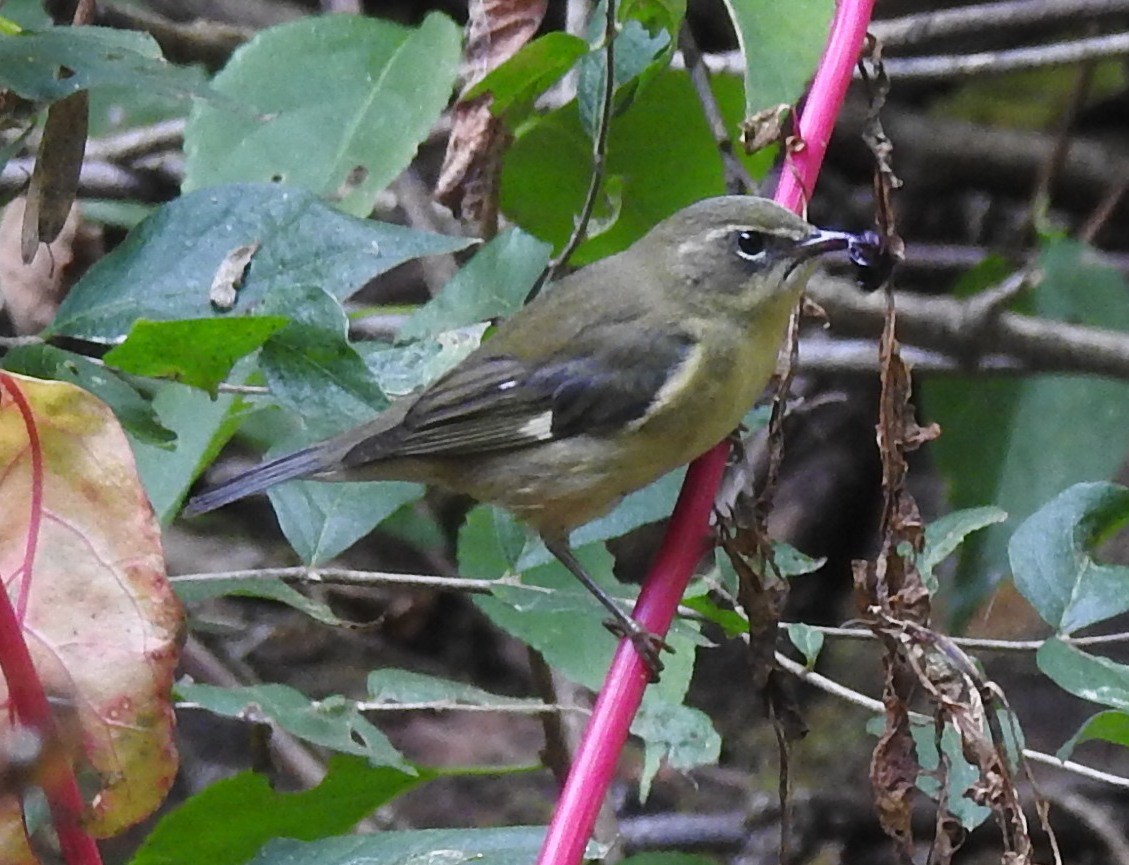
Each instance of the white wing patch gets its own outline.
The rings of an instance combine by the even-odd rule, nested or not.
[[[549,410],[535,416],[525,423],[517,432],[518,436],[522,439],[527,440],[540,441],[552,439],[553,412]]]

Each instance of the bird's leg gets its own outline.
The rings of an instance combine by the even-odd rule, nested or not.
[[[572,551],[567,541],[541,536],[547,548],[613,616],[612,620],[606,621],[605,625],[615,636],[629,638],[648,670],[652,682],[657,682],[663,667],[659,652],[664,649],[671,652],[671,647],[659,636],[649,631],[623,610],[609,594],[590,577]]]

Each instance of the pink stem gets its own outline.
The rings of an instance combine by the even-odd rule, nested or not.
[[[639,706],[649,677],[631,642],[623,641],[619,646],[589,722],[538,857],[538,865],[572,865],[579,863],[612,779],[631,722]],[[874,0],[839,0],[827,44],[797,128],[805,147],[787,157],[775,201],[800,213],[813,189],[873,11]],[[693,571],[708,546],[710,515],[729,452],[724,442],[691,463],[662,546],[642,589],[633,615],[654,634],[665,635]]]

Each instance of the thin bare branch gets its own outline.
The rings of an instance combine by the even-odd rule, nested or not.
[[[781,653],[776,653],[776,659],[780,666],[792,673],[805,682],[847,702],[876,713],[882,712],[884,708],[882,702],[846,687],[799,664]],[[1063,770],[1084,777],[1122,788],[1129,788],[1129,778],[1108,773],[1068,760],[1061,760],[1055,756],[1030,749],[1024,749],[1023,754],[1026,759]],[[915,712],[909,712],[911,719],[919,723],[932,724],[934,719]]]
[[[962,55],[923,56],[906,58],[891,58],[886,60],[886,71],[891,79],[902,81],[936,81],[988,74],[994,74],[1072,64],[1092,60],[1129,55],[1129,33],[1117,33],[1051,44]]]
[[[480,593],[487,593],[502,583],[498,581],[457,577],[365,571],[341,568],[284,567],[178,575],[169,577],[173,583],[224,581],[236,579],[268,578],[317,584],[334,584],[360,586],[387,585],[409,586]],[[536,586],[524,586],[532,591],[550,591]]]
[[[580,212],[576,220],[573,231],[561,252],[550,264],[530,293],[530,297],[535,296],[545,284],[551,281],[556,273],[568,260],[586,236],[587,228],[595,207],[605,172],[607,146],[615,88],[615,53],[614,44],[617,31],[616,15],[617,3],[613,0],[607,0],[605,7],[604,52],[605,67],[600,111],[593,140],[592,169],[589,186]]]
[[[983,319],[967,302],[951,298],[920,296],[901,292],[897,299],[899,314],[899,334],[906,343],[965,359],[969,369],[976,369],[980,358],[1002,355],[1019,361],[1031,372],[1081,373],[1104,375],[1121,379],[1129,378],[1129,334],[1006,312]],[[878,295],[866,296],[839,281],[818,277],[810,283],[809,295],[828,312],[834,333],[845,336],[871,336],[881,329],[885,301]]]
[[[1080,20],[1094,19],[1129,11],[1129,0],[1007,0],[1001,2],[955,7],[874,22],[870,30],[886,47],[907,46],[962,33],[981,33],[992,30],[1011,31],[1018,26],[1064,22],[1076,23]]]
[[[1048,44],[962,55],[933,55],[884,59],[887,74],[892,81],[935,81],[1071,64],[1088,60],[1122,56],[1129,53],[1129,33],[1115,33],[1100,36]],[[744,72],[744,60],[739,52],[731,51],[704,55],[705,63],[711,72],[739,75]],[[687,68],[685,59],[679,53],[672,62],[675,68]]]

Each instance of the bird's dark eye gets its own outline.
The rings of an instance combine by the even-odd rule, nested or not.
[[[763,254],[767,245],[766,238],[762,233],[753,231],[739,231],[736,236],[736,243],[738,255],[747,260],[755,260]]]

